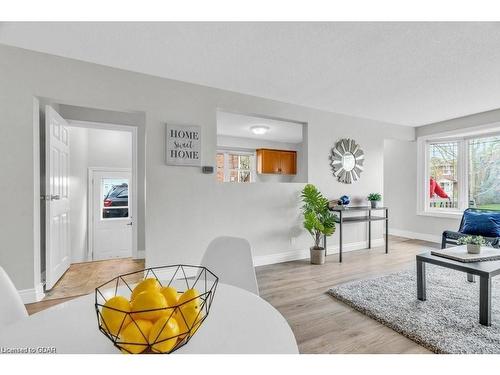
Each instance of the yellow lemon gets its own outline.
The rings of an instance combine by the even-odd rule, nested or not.
[[[135,298],[131,303],[131,307],[132,317],[135,319],[145,319],[154,321],[160,317],[165,314],[165,310],[163,310],[167,308],[167,303],[165,297],[159,292],[154,290],[150,291],[148,290],[138,294]],[[149,311],[139,312],[145,310],[155,310],[157,311]],[[164,309],[162,310],[156,310],[157,309]]]
[[[153,327],[153,323],[147,320],[142,320],[138,319],[128,324],[122,331],[119,338],[120,342],[116,343],[126,350],[121,350],[125,353],[129,352],[135,354],[143,352],[148,346],[149,342],[148,340],[151,329]]]
[[[132,292],[130,300],[133,301],[137,295],[144,291],[149,290],[160,291],[161,287],[161,286],[158,281],[154,278],[148,278],[143,280],[143,281],[136,285]]]
[[[169,307],[172,307],[177,305],[178,299],[178,294],[176,289],[177,288],[169,286],[171,287],[165,287],[161,288],[160,292],[162,293],[166,300]]]
[[[129,301],[125,297],[119,296],[115,296],[106,301],[101,311],[102,319],[102,327],[106,330],[113,335],[117,336],[121,327],[122,329],[130,323],[131,319],[129,314],[126,313],[131,310]]]
[[[190,335],[191,336],[195,333],[201,324],[201,321],[203,317],[203,311],[201,311],[197,308],[192,306],[188,306],[186,307],[178,308],[174,314],[174,318],[175,318],[179,326],[179,333],[183,334],[179,338],[184,338],[186,333],[191,330]]]
[[[195,308],[199,308],[201,303],[201,299],[199,297],[199,293],[196,289],[192,288],[187,290],[179,297],[178,301],[178,305],[183,305],[180,307],[186,307],[190,306]]]
[[[151,330],[149,336],[149,340],[151,347],[154,352],[165,353],[169,352],[174,347],[177,342],[179,331],[179,326],[177,322],[173,317],[167,316],[163,316],[156,321]]]

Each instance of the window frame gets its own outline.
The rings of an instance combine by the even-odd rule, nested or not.
[[[256,183],[256,152],[254,151],[243,150],[233,149],[218,149],[216,154],[224,154],[224,162],[223,173],[224,179],[223,183],[235,183],[240,184],[245,182],[233,182],[229,180],[230,172],[233,171],[237,171],[239,177],[239,172],[244,171],[250,171],[250,180],[248,183]],[[250,169],[230,168],[229,165],[229,155],[233,155],[246,156],[250,156]],[[217,171],[217,165],[216,167],[216,173]]]
[[[464,210],[469,207],[469,140],[496,136],[500,135],[500,122],[490,125],[467,130],[449,132],[427,136],[417,137],[417,215],[426,216],[431,216],[447,218],[458,218],[462,216]],[[429,149],[430,145],[445,142],[457,142],[457,170],[458,192],[458,208],[442,208],[430,207],[429,186],[430,171],[429,170]]]

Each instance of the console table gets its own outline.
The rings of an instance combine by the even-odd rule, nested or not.
[[[338,218],[334,221],[338,224],[339,236],[339,262],[342,262],[343,240],[343,225],[350,223],[357,223],[368,222],[368,249],[371,249],[371,221],[385,221],[385,253],[388,254],[388,207],[383,207],[371,208],[371,206],[355,206],[351,207],[333,206],[329,206],[329,210],[335,212]],[[345,214],[351,212],[358,212],[363,213],[362,217],[358,215],[354,216],[346,216]],[[385,216],[372,215],[372,211],[385,211]],[[325,235],[323,241],[324,242],[325,254],[327,251],[326,237]]]

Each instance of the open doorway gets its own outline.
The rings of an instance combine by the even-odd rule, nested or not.
[[[67,119],[51,106],[45,106],[44,136],[41,140],[44,157],[41,194],[45,201],[42,216],[42,264],[42,278],[45,282],[45,299],[64,298],[88,293],[115,273],[123,273],[143,268],[144,261],[139,259],[138,251],[137,214],[138,210],[137,187],[137,126]]]

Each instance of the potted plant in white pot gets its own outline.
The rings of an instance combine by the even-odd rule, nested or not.
[[[367,198],[370,202],[371,204],[371,208],[377,208],[382,198],[381,194],[379,193],[370,193]]]
[[[325,248],[320,245],[322,236],[331,236],[335,231],[335,220],[336,216],[328,209],[328,201],[318,190],[313,184],[307,184],[302,191],[301,196],[303,204],[302,209],[304,217],[304,228],[312,235],[315,244],[310,249],[310,258],[312,264],[323,264],[325,261]]]
[[[487,244],[486,243],[485,239],[481,236],[466,236],[458,239],[457,244],[460,245],[466,245],[467,247],[467,252],[471,254],[479,254],[481,250],[481,246],[485,246]]]

